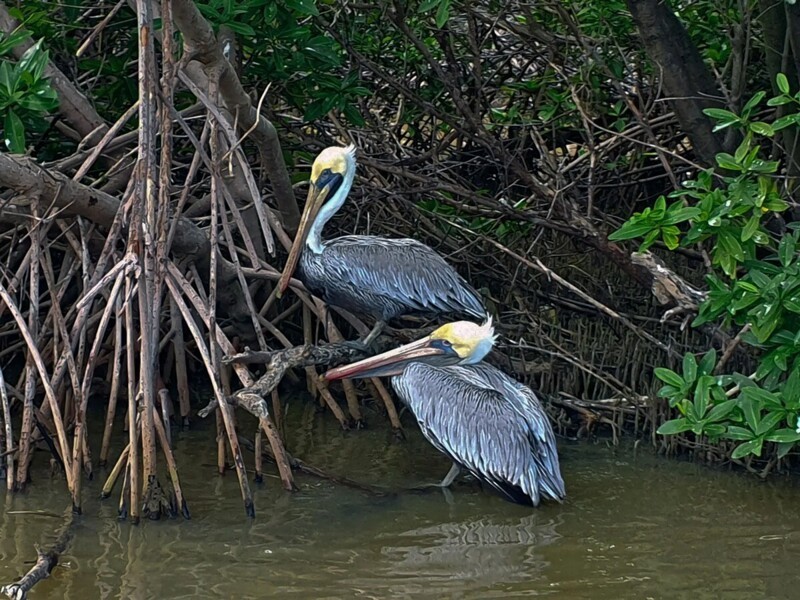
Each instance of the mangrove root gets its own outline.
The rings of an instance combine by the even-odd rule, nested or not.
[[[368,351],[357,344],[340,342],[321,346],[306,344],[279,351],[267,352],[254,352],[248,351],[225,357],[222,361],[226,364],[237,363],[263,363],[267,366],[265,374],[250,386],[240,389],[227,398],[229,404],[243,408],[259,419],[268,415],[269,411],[265,398],[275,389],[289,369],[297,367],[305,367],[318,365],[335,366],[355,361],[373,355],[372,349]],[[197,414],[204,419],[218,406],[215,398]],[[392,345],[391,338],[384,336],[374,343],[376,352]]]

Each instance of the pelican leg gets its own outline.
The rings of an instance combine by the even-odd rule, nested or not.
[[[369,353],[371,345],[380,334],[385,326],[386,325],[385,321],[380,320],[375,323],[373,328],[363,340],[358,340],[346,342],[350,347],[362,352]]]
[[[460,472],[460,467],[454,462],[451,467],[447,474],[440,484],[435,484],[439,487],[446,488],[450,486],[453,482]]]
[[[377,320],[373,328],[365,338],[362,342],[365,347],[369,347],[380,334],[384,328],[386,324],[384,320]]]
[[[433,488],[439,488],[448,495],[449,491],[448,489],[460,472],[460,467],[454,462],[444,479],[440,483],[428,484],[424,484],[410,489],[417,491],[422,491],[429,490]]]
[[[454,505],[454,496],[452,492],[449,488],[444,487],[440,489],[444,497],[447,504],[451,506]]]

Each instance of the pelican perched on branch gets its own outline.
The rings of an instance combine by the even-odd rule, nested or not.
[[[463,467],[513,502],[537,506],[542,498],[561,501],[565,496],[553,430],[539,401],[533,391],[482,360],[491,351],[495,338],[490,319],[482,325],[464,321],[446,324],[426,337],[388,352],[345,366],[330,370],[324,375],[327,380],[370,377],[391,376],[394,389],[414,414],[425,437],[453,461],[453,466],[439,486],[448,487]]]
[[[331,304],[355,313],[372,316],[377,322],[363,343],[368,344],[378,335],[387,321],[406,314],[461,314],[483,319],[487,313],[480,295],[433,249],[413,239],[390,239],[372,236],[350,235],[327,240],[321,238],[322,229],[345,202],[352,185],[356,169],[355,146],[329,147],[322,151],[313,163],[309,190],[303,215],[278,286],[278,294],[284,292],[294,271],[310,292]]]

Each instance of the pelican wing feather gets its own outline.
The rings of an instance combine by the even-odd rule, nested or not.
[[[344,236],[326,241],[322,253],[315,255],[308,253],[303,256],[303,275],[311,291],[334,305],[386,319],[410,313],[444,314],[449,313],[464,313],[476,318],[484,318],[486,310],[479,294],[433,249],[413,239],[390,239],[371,236]]]
[[[502,390],[504,398],[508,404],[527,425],[534,460],[539,481],[545,496],[554,499],[563,499],[565,495],[565,486],[561,476],[559,460],[557,455],[555,435],[547,415],[544,410],[539,399],[530,387],[524,385],[488,363],[479,363],[468,367],[456,367],[464,377],[479,385],[483,384],[492,389]]]
[[[537,505],[543,497],[561,501],[565,494],[559,467],[554,435],[546,415],[532,391],[518,383],[490,365],[482,364],[458,367],[436,367],[414,362],[401,375],[392,379],[393,386],[416,417],[424,436],[440,451],[515,502]]]

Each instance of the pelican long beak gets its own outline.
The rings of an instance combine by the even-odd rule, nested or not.
[[[302,249],[311,228],[321,207],[329,195],[331,185],[316,186],[316,182],[311,182],[303,214],[284,268],[278,283],[277,297],[280,298],[287,288],[290,280],[297,266]]]
[[[401,374],[408,363],[428,357],[448,354],[443,348],[432,345],[433,341],[430,336],[426,337],[414,342],[372,357],[344,366],[331,369],[324,374],[324,378],[328,381],[342,379],[391,376]]]

